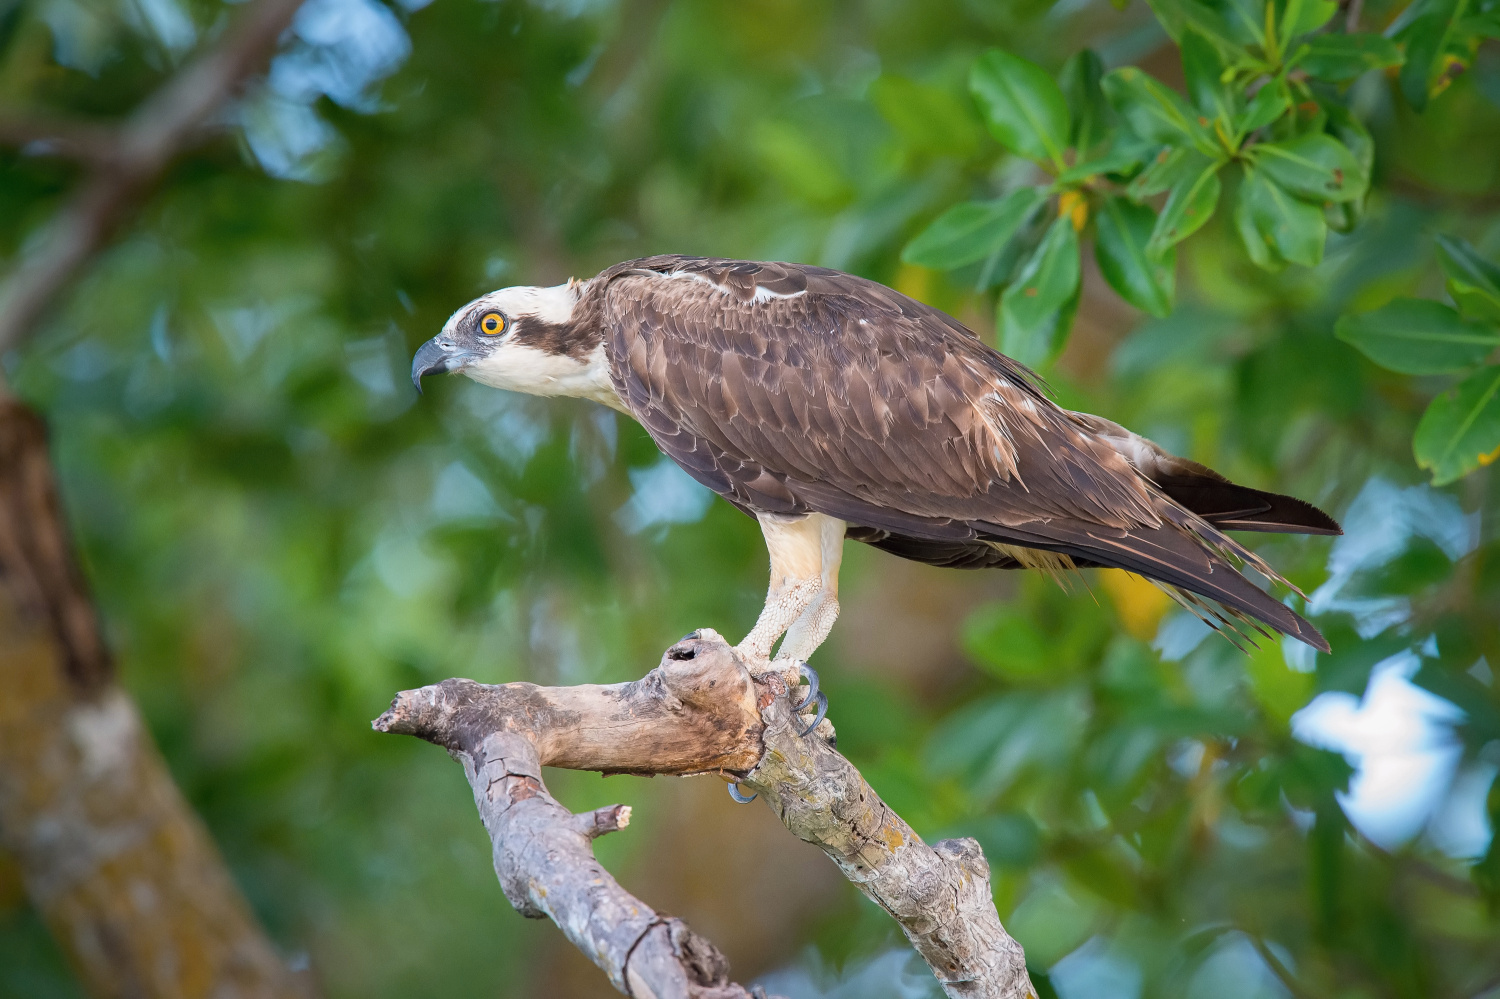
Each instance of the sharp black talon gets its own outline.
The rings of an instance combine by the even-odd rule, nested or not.
[[[697,640],[700,636],[700,630],[695,630],[685,635],[674,644],[679,644],[691,640]]]
[[[728,791],[732,799],[738,803],[743,804],[747,804],[755,800],[759,794],[752,794],[748,796],[743,795],[739,792],[737,783],[731,783],[727,785]]]
[[[799,731],[799,735],[804,737],[810,734],[819,725],[826,715],[827,711],[828,701],[826,695],[820,692],[816,694],[817,711],[815,716],[811,723],[805,728]]]
[[[796,705],[794,711],[799,713],[812,703],[819,693],[819,676],[806,662],[799,662],[799,676],[808,682],[809,688],[807,695],[802,702]]]

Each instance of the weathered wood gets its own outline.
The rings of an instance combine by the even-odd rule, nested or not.
[[[641,773],[695,773],[732,762],[747,763],[743,750],[754,743],[759,724],[749,675],[705,668],[691,656],[673,659],[671,654],[643,680],[621,685],[544,688],[522,683],[490,686],[459,679],[401,694],[374,725],[377,730],[412,734],[446,747],[463,766],[493,846],[493,864],[506,897],[522,916],[552,919],[575,946],[605,972],[614,988],[627,995],[663,999],[751,999],[751,993],[728,979],[728,961],[711,943],[693,933],[681,920],[659,914],[623,888],[594,858],[591,839],[628,824],[628,807],[619,805],[576,816],[549,795],[540,775],[542,765]],[[695,741],[702,751],[695,761],[683,753]],[[653,766],[653,753],[660,753],[662,769]]]
[[[397,696],[391,709],[374,723],[377,730],[416,735],[450,749],[475,746],[478,739],[495,731],[520,731],[532,741],[541,765],[570,769],[660,775],[679,775],[719,771],[748,771],[760,760],[758,694],[747,670],[725,668],[721,658],[700,658],[697,640],[672,646],[658,667],[639,680],[621,684],[544,687],[529,683],[486,685],[456,678]]]
[[[463,763],[494,847],[495,868],[507,897],[522,914],[551,916],[575,945],[604,969],[617,989],[631,995],[719,995],[676,991],[700,975],[727,982],[718,952],[674,921],[663,921],[617,885],[592,857],[587,831],[616,819],[572,815],[545,792],[539,766],[647,774],[721,773],[762,794],[793,833],[824,850],[852,882],[894,917],[950,996],[966,999],[1026,999],[1034,996],[1021,947],[1002,927],[992,899],[987,864],[973,839],[947,840],[929,846],[875,794],[858,772],[825,738],[799,736],[787,682],[779,672],[753,676],[726,641],[706,629],[674,645],[645,679],[621,685],[548,688],[519,683],[490,686],[459,679],[400,694],[374,728],[415,735],[444,746]],[[619,953],[621,939],[641,939],[634,952]],[[668,925],[646,949],[646,928]],[[667,977],[635,983],[646,967]]]
[[[130,699],[115,683],[93,607],[74,563],[57,502],[41,420],[17,402],[0,402],[0,782],[0,847],[15,856],[29,897],[93,996],[138,999],[289,999],[311,991],[287,970],[259,929],[205,830],[177,789]]]
[[[771,695],[762,711],[764,756],[741,783],[764,797],[792,833],[823,850],[853,884],[890,914],[937,977],[946,994],[957,999],[1027,999],[1035,996],[1021,945],[1003,929],[993,900],[989,868],[978,842],[971,838],[942,840],[930,846],[876,794],[855,767],[824,740],[799,736],[800,724],[777,676],[769,678]]]

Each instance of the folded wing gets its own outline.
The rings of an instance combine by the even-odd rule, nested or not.
[[[907,557],[959,567],[1032,565],[1034,551],[1065,557],[1076,564],[1122,567],[1162,583],[1220,626],[1233,628],[1244,615],[1324,649],[1327,645],[1312,626],[1240,575],[1235,565],[1248,563],[1275,580],[1285,581],[1220,529],[1337,532],[1337,525],[1307,503],[1233,485],[1202,466],[1176,458],[1108,421],[1063,410],[1048,399],[1027,370],[990,348],[954,319],[883,286],[839,272],[799,265],[666,257],[630,262],[606,272],[605,313],[615,389],[665,453],[701,482],[747,510],[779,513],[821,512],[850,522],[850,535]]]

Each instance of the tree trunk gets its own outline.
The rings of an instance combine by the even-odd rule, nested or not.
[[[313,990],[285,967],[253,918],[205,829],[183,799],[128,695],[117,685],[96,614],[73,557],[59,506],[41,418],[18,402],[0,400],[0,846],[16,858],[29,897],[93,996],[125,999],[302,997]]]

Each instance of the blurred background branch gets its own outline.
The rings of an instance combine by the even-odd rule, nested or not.
[[[261,72],[303,0],[253,0],[218,41],[175,73],[116,129],[108,130],[23,118],[0,118],[0,142],[27,145],[40,142],[44,150],[71,154],[85,160],[91,168],[76,192],[50,222],[41,245],[31,249],[0,287],[0,355],[16,346],[54,299],[105,244],[131,208],[185,148],[201,138],[206,125],[240,92],[251,75]]]

